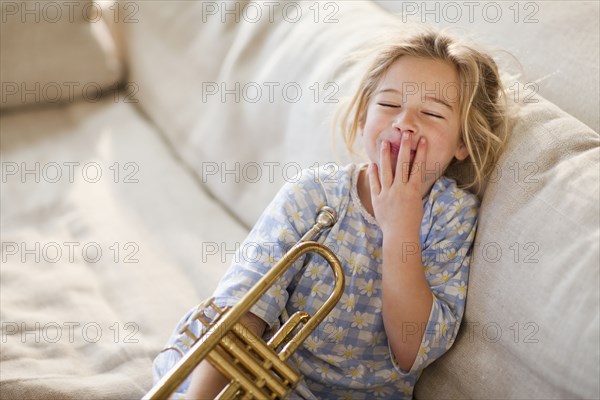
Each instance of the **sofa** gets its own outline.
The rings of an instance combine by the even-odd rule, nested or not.
[[[488,46],[501,67],[514,109],[507,147],[481,195],[480,218],[471,262],[465,314],[456,341],[447,353],[424,370],[413,395],[419,399],[505,398],[532,399],[600,399],[599,270],[599,145],[598,2],[457,2],[343,1],[321,2],[180,1],[98,2],[82,0],[73,2],[2,1],[0,76],[2,87],[0,127],[2,172],[1,193],[1,318],[0,398],[121,399],[140,398],[152,385],[151,364],[185,311],[210,295],[259,215],[283,183],[293,179],[301,168],[345,165],[361,158],[347,155],[331,124],[337,107],[353,92],[365,63],[362,54],[391,31],[426,22]],[[465,171],[449,171],[460,183]]]

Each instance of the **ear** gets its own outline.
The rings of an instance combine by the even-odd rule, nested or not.
[[[454,156],[456,159],[461,161],[465,159],[469,156],[468,150],[467,148],[461,140],[454,154]]]

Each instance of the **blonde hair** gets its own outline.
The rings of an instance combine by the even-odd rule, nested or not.
[[[508,105],[503,84],[495,61],[487,54],[453,37],[430,28],[422,28],[417,33],[389,40],[376,50],[374,59],[360,83],[357,92],[347,105],[342,105],[335,120],[339,123],[346,148],[351,154],[355,154],[353,147],[358,132],[365,120],[368,106],[382,78],[393,63],[402,56],[411,56],[445,61],[455,67],[458,74],[460,87],[459,94],[461,127],[460,137],[468,151],[469,156],[464,160],[453,159],[444,173],[452,171],[460,187],[469,190],[480,196],[505,146],[508,133]]]

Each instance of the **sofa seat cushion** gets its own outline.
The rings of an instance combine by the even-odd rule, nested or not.
[[[1,219],[2,257],[0,301],[2,305],[2,362],[0,366],[2,398],[62,398],[66,399],[139,398],[151,387],[151,361],[162,348],[179,318],[191,307],[210,295],[232,258],[231,250],[244,239],[246,231],[203,191],[187,170],[171,152],[153,126],[132,105],[109,98],[96,104],[78,103],[69,107],[15,113],[1,118],[3,175],[1,195],[2,210]]]

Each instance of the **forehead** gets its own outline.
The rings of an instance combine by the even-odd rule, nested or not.
[[[378,90],[387,89],[394,89],[403,93],[426,90],[427,92],[434,91],[441,96],[451,88],[453,92],[460,87],[459,82],[458,74],[454,66],[442,60],[424,58],[420,58],[409,56],[402,56],[390,66],[382,78],[378,86]]]

